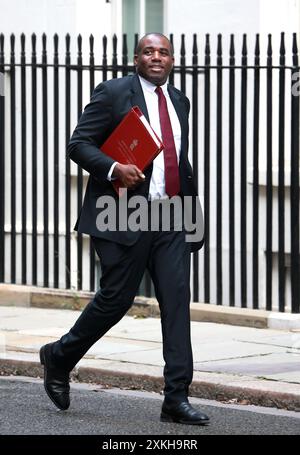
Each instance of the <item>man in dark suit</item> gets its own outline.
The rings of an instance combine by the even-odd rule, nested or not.
[[[185,424],[206,424],[210,420],[206,415],[192,407],[188,400],[188,390],[193,374],[193,362],[190,335],[190,253],[201,247],[203,241],[188,243],[184,229],[176,230],[173,216],[169,230],[162,229],[154,230],[101,230],[96,222],[99,211],[99,197],[112,196],[117,204],[120,204],[110,180],[119,179],[128,192],[128,200],[137,195],[146,197],[150,214],[153,201],[166,201],[175,196],[183,199],[188,196],[199,202],[188,157],[188,126],[189,102],[185,95],[175,88],[167,84],[167,79],[173,67],[174,61],[172,45],[164,35],[153,33],[144,36],[138,44],[134,58],[137,74],[104,82],[98,85],[94,91],[90,102],[86,107],[72,136],[68,147],[69,157],[90,174],[82,209],[75,228],[79,232],[89,234],[100,258],[102,273],[99,290],[67,334],[57,341],[41,347],[40,356],[45,372],[44,384],[48,395],[58,408],[67,409],[70,403],[69,392],[69,373],[90,347],[124,316],[132,304],[146,268],[150,271],[160,308],[163,340],[165,395],[161,413],[161,421],[174,421]],[[135,105],[139,106],[155,131],[161,137],[165,147],[144,173],[133,164],[125,165],[115,162],[101,151],[101,146],[128,112]]]

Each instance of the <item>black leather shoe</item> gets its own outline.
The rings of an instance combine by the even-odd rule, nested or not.
[[[70,389],[69,382],[69,372],[55,367],[51,364],[50,351],[52,342],[41,347],[40,352],[40,360],[42,365],[44,365],[44,387],[48,396],[57,407],[61,410],[65,410],[69,407],[70,403],[70,398],[69,393]]]
[[[204,425],[208,424],[210,420],[208,416],[192,407],[188,401],[184,401],[174,405],[168,405],[165,403],[163,403],[162,408],[160,419],[163,422],[173,422],[190,425]]]

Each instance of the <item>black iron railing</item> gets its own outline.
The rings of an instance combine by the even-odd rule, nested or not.
[[[281,44],[276,63],[273,55],[272,38],[269,34],[266,57],[260,56],[260,38],[257,34],[253,57],[248,55],[247,36],[243,36],[241,56],[237,60],[234,35],[230,39],[229,55],[225,61],[222,46],[222,36],[218,35],[216,59],[212,65],[210,37],[206,35],[205,52],[201,64],[198,52],[198,39],[195,33],[188,65],[185,35],[181,35],[180,64],[173,69],[169,82],[191,96],[191,148],[190,155],[200,193],[203,197],[206,241],[203,251],[193,254],[193,300],[272,310],[286,311],[289,306],[294,313],[300,312],[299,205],[299,97],[292,94],[291,88],[299,71],[296,34],[293,35],[292,65],[286,65],[285,36],[281,34]],[[84,76],[89,74],[89,95],[100,81],[133,73],[135,68],[129,63],[126,34],[122,38],[122,56],[118,55],[118,40],[115,35],[112,40],[112,57],[108,63],[108,40],[103,36],[101,63],[95,55],[93,35],[89,41],[89,63],[83,64],[82,38],[78,35],[76,64],[71,58],[71,37],[66,35],[64,62],[59,57],[59,38],[55,34],[53,42],[54,55],[49,62],[46,34],[42,36],[42,57],[38,63],[36,34],[31,35],[31,57],[27,59],[25,35],[20,36],[21,54],[19,63],[15,58],[15,36],[11,34],[9,56],[4,53],[5,39],[0,34],[0,71],[8,82],[4,94],[0,99],[0,281],[66,288],[72,287],[71,271],[74,261],[72,257],[72,228],[82,203],[85,176],[81,168],[77,167],[76,184],[74,189],[71,164],[67,156],[61,164],[73,127],[73,117],[79,118],[83,109]],[[95,252],[89,242],[89,270],[83,269],[84,237],[78,233],[76,237],[76,288],[93,290],[97,287],[95,269]],[[266,156],[266,184],[260,181],[259,157]],[[146,294],[151,294],[151,280],[147,276],[143,289]],[[265,219],[263,231],[260,224],[262,203],[265,207]],[[265,146],[260,143],[262,127],[266,130]],[[263,105],[267,122],[262,126],[261,113]],[[72,193],[76,191],[76,209],[72,208]],[[278,168],[278,182],[274,183],[273,168]],[[38,212],[39,198],[42,206],[42,216],[40,221]],[[19,201],[16,187],[21,182],[21,197]],[[278,155],[274,153],[274,136],[278,144]],[[291,181],[286,181],[287,160]],[[251,185],[247,182],[251,162]],[[274,105],[278,108],[278,118],[274,117]],[[17,224],[20,223],[20,243],[18,239]],[[65,127],[62,145],[61,123]],[[250,97],[252,121],[249,125]],[[88,286],[82,284],[88,273]],[[238,98],[239,114],[235,107]],[[42,137],[40,148],[37,138]],[[75,86],[77,99],[73,97]],[[228,174],[224,180],[224,168]],[[274,200],[278,208],[274,212]],[[59,260],[63,255],[63,267]],[[274,282],[278,287],[274,294]],[[37,240],[42,235],[42,244]],[[287,281],[290,289],[287,296]],[[279,82],[274,83],[275,74]],[[39,278],[41,267],[43,278]],[[135,34],[135,46],[138,38]]]

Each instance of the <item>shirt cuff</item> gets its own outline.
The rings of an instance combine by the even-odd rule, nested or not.
[[[113,178],[112,175],[112,174],[116,165],[119,163],[117,161],[113,163],[109,171],[107,176],[107,180],[110,181],[115,180],[114,176]]]

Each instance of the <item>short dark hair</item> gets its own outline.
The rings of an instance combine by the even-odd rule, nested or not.
[[[174,51],[173,45],[168,37],[161,33],[157,32],[150,32],[141,37],[140,40],[139,40],[135,49],[135,54],[139,54],[141,52],[142,48],[142,41],[146,38],[151,35],[155,35],[158,36],[163,37],[169,41],[170,45],[171,54],[173,57]]]

